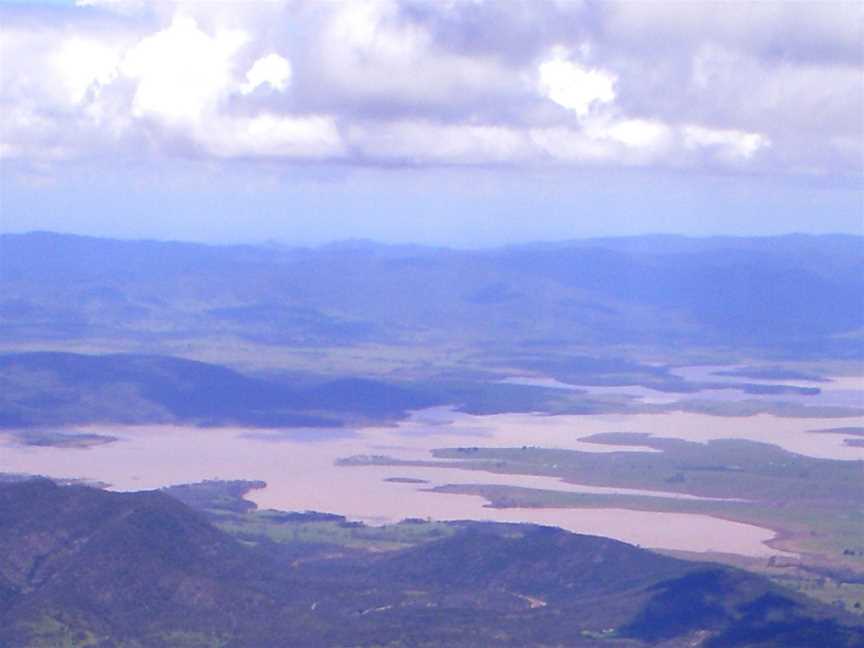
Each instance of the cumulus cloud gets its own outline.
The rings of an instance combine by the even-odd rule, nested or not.
[[[692,149],[699,148],[715,148],[721,156],[728,158],[749,159],[758,151],[770,143],[767,138],[757,133],[749,133],[730,129],[724,130],[712,129],[699,126],[688,126],[683,129],[685,146]]]
[[[422,0],[369,0],[335,3],[289,0],[255,3],[138,2],[134,0],[81,0],[81,7],[46,13],[27,7],[2,7],[5,28],[0,33],[0,57],[16,64],[0,66],[0,156],[25,160],[69,160],[96,155],[136,155],[144,143],[149,155],[210,157],[222,161],[283,160],[287,165],[332,159],[343,164],[653,166],[819,173],[859,173],[862,126],[861,52],[855,29],[861,10],[851,3],[632,3],[426,2]]]
[[[606,128],[601,131],[605,136],[631,147],[644,149],[649,148],[658,148],[668,143],[671,136],[671,130],[669,126],[661,122],[657,121],[638,119],[627,119],[612,123]]]
[[[222,120],[206,133],[198,133],[198,139],[203,149],[216,156],[225,158],[240,157],[261,157],[265,158],[282,157],[308,159],[337,158],[345,152],[341,137],[332,118],[325,116],[290,117],[267,115],[262,115],[251,118],[238,118]]]
[[[553,57],[540,63],[538,70],[540,91],[551,100],[568,109],[573,111],[580,117],[586,117],[595,105],[612,103],[615,98],[614,86],[617,79],[614,75],[600,69],[587,68],[569,59],[562,51],[556,51]]]
[[[290,82],[292,74],[291,64],[288,60],[276,53],[271,53],[255,61],[255,62],[246,74],[246,82],[241,88],[241,94],[249,94],[262,85],[268,85],[273,89],[280,92],[285,90]]]
[[[143,39],[126,53],[121,66],[122,73],[136,81],[136,88],[131,105],[131,114],[136,117],[155,115],[169,122],[197,122],[204,112],[215,110],[230,89],[234,56],[249,37],[243,32],[235,30],[209,35],[201,30],[194,19],[180,15],[165,29]]]
[[[437,40],[429,25],[403,10],[397,0],[365,0],[358,2],[331,3],[318,26],[313,53],[305,52],[304,57],[315,78],[304,89],[328,109],[369,116],[386,114],[398,118],[422,116],[436,118],[446,115],[450,120],[463,119],[479,112],[486,112],[483,103],[496,98],[502,103],[511,101],[530,84],[528,77],[522,78],[519,69],[506,66],[492,56],[467,54],[449,49]]]
[[[90,92],[98,93],[100,89],[114,80],[118,73],[119,57],[117,49],[96,40],[73,37],[62,42],[56,54],[56,63],[61,81],[66,92],[69,103],[76,104],[82,103]]]

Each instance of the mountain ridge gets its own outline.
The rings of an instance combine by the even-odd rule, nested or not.
[[[0,484],[0,549],[15,562],[0,561],[0,645],[143,646],[150,648],[223,645],[227,648],[294,646],[609,646],[685,645],[700,636],[705,646],[797,645],[819,632],[824,646],[854,646],[864,639],[864,628],[838,623],[838,613],[774,586],[762,578],[732,568],[665,557],[612,540],[541,527],[471,523],[452,536],[401,551],[305,560],[283,560],[272,541],[264,552],[242,544],[210,525],[204,517],[162,492],[113,493],[80,486],[59,487],[46,479]]]

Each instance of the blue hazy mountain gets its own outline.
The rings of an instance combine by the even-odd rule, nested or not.
[[[281,246],[214,246],[146,241],[122,241],[43,233],[0,236],[0,332],[7,340],[88,339],[103,337],[155,340],[228,336],[260,343],[293,346],[432,342],[513,344],[642,345],[673,349],[682,346],[742,349],[788,357],[862,357],[864,321],[864,238],[844,235],[696,239],[668,236],[584,240],[473,251],[384,245],[359,240],[312,249]]]

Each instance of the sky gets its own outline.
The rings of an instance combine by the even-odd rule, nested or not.
[[[595,236],[671,233],[699,236],[837,232],[864,233],[864,9],[859,2],[759,2],[519,0],[273,0],[166,2],[159,0],[5,0],[0,9],[0,232],[47,230],[102,236],[224,242],[278,241],[306,245],[350,238],[472,247]]]

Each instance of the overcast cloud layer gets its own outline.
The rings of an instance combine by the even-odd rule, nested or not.
[[[395,0],[223,2],[141,2],[134,0],[80,0],[77,7],[0,6],[0,153],[7,171],[45,178],[94,159],[147,163],[195,160],[224,169],[321,167],[376,168],[485,168],[605,170],[622,168],[692,174],[825,178],[857,183],[862,171],[864,92],[862,85],[862,4],[855,2],[766,2],[750,3],[470,0]]]

